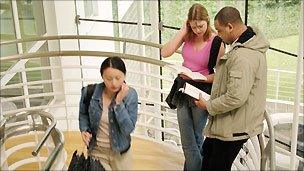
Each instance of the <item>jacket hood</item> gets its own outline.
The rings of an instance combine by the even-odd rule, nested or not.
[[[251,27],[255,33],[256,35],[252,37],[252,38],[247,41],[243,43],[240,43],[238,42],[233,45],[231,49],[233,49],[235,47],[243,47],[251,49],[258,51],[262,53],[266,53],[266,52],[269,48],[270,44],[269,43],[265,37],[260,31],[259,29],[255,27]]]

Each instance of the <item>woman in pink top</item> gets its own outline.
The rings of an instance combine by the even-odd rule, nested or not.
[[[225,50],[224,45],[221,41],[221,39],[214,34],[210,25],[209,16],[207,10],[201,4],[194,4],[189,10],[187,20],[174,38],[167,42],[161,50],[161,55],[164,57],[169,57],[182,45],[183,66],[184,66],[195,72],[199,72],[207,77],[207,80],[198,82],[191,79],[184,75],[179,75],[178,79],[189,83],[197,87],[210,94],[212,84],[214,76],[214,69],[217,59],[224,54]],[[202,131],[205,126],[207,119],[208,111],[198,108],[190,97],[179,96],[179,102],[177,106],[177,115],[183,151],[185,157],[184,170],[201,170],[202,156],[201,154],[203,141]],[[216,49],[215,46],[214,40],[220,40]],[[211,58],[212,55],[216,57]],[[184,100],[188,98],[189,100]]]

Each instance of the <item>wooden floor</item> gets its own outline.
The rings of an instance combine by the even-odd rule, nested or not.
[[[158,144],[158,143],[146,140],[139,138],[133,137],[132,142],[131,148],[133,155],[134,162],[133,165],[135,170],[183,170],[183,154],[169,149],[167,146]],[[84,148],[84,145],[81,139],[79,132],[68,132],[64,133],[66,140],[65,148],[69,155],[67,161],[67,165],[71,158],[72,153],[77,149],[83,152]]]
[[[134,170],[182,170],[184,158],[182,153],[170,148],[169,146],[160,144],[152,141],[146,140],[141,138],[133,137],[131,149],[133,154],[133,162]],[[68,157],[65,163],[68,165],[71,159],[72,154],[76,149],[81,152],[85,150],[84,145],[81,139],[79,131],[71,132],[64,132],[65,141],[65,145],[64,147],[68,153]],[[8,159],[8,163],[9,165],[21,159],[32,157],[31,153],[33,149],[29,148],[25,148],[12,155]],[[16,145],[21,142],[32,141],[34,140],[33,136],[24,136],[22,137],[14,138],[9,140],[5,143],[5,147],[8,148]],[[39,167],[37,163],[28,164],[17,169],[19,170],[37,170]],[[46,153],[46,150],[42,148],[41,155],[44,157]]]

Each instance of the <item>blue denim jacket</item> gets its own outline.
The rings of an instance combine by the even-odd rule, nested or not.
[[[108,110],[109,122],[110,143],[113,151],[122,153],[126,151],[130,148],[131,137],[130,136],[134,129],[136,124],[138,111],[138,97],[137,93],[134,89],[130,87],[127,94],[119,105],[116,105],[115,100],[112,101],[110,105]],[[101,116],[103,110],[102,101],[102,92],[105,87],[105,83],[100,83],[95,86],[95,90],[92,97],[88,111],[84,101],[85,96],[86,98],[87,86],[82,89],[80,102],[79,107],[79,127],[80,131],[87,131],[92,133],[92,138],[89,145],[89,152],[96,144],[96,137],[99,124]]]

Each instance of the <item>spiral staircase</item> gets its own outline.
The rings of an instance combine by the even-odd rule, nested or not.
[[[35,71],[43,72],[48,71],[54,75],[58,72],[62,74],[70,73],[72,77],[41,77],[41,80],[29,81],[25,83],[17,83],[1,85],[1,93],[6,90],[23,89],[30,87],[38,88],[33,93],[10,96],[1,99],[1,125],[0,129],[1,147],[1,170],[66,170],[74,150],[84,150],[78,129],[78,105],[81,87],[93,82],[100,82],[99,73],[99,65],[86,64],[81,60],[86,58],[95,61],[101,61],[106,57],[118,56],[124,59],[127,65],[127,83],[136,89],[139,95],[139,117],[136,129],[133,134],[132,148],[134,161],[134,170],[183,170],[183,157],[176,115],[176,111],[169,108],[164,101],[174,80],[174,64],[156,59],[155,56],[139,55],[130,50],[131,45],[136,47],[143,48],[147,51],[159,51],[161,45],[143,41],[123,38],[100,36],[84,36],[67,35],[63,36],[47,36],[2,42],[0,46],[14,45],[31,42],[54,43],[58,45],[71,41],[81,42],[86,41],[101,41],[118,42],[121,48],[121,53],[106,51],[83,49],[78,46],[73,49],[50,48],[46,51],[40,52],[34,52],[1,57],[0,62],[19,61],[26,62],[30,60],[48,58],[54,65],[24,68],[9,68],[0,75],[24,73]],[[232,166],[232,170],[274,170],[276,166],[276,160],[274,132],[270,115],[265,111],[265,132],[249,140],[243,147]],[[63,65],[56,65],[56,60],[78,58],[79,64]],[[28,105],[16,105],[15,101],[25,101],[34,102],[30,99],[38,100],[39,106],[32,103]],[[87,74],[83,71],[90,71],[94,76]],[[41,91],[47,86],[48,92]],[[175,55],[181,55],[177,51]]]

